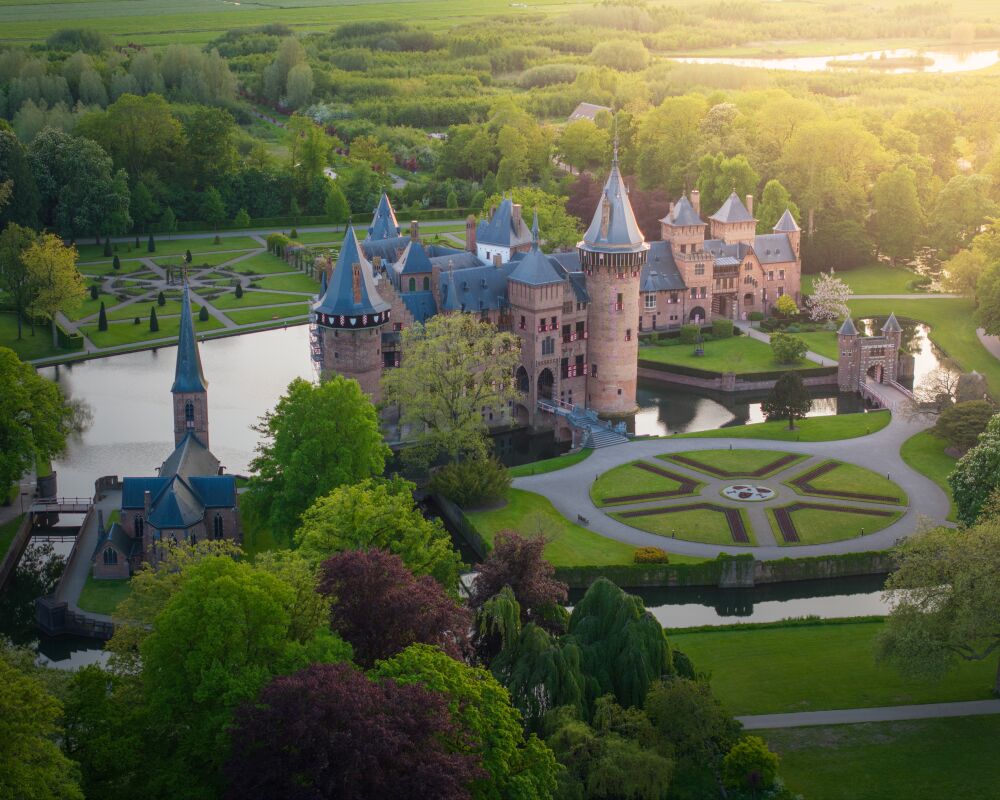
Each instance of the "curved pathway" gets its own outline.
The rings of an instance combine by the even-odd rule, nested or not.
[[[656,546],[673,553],[712,558],[722,553],[751,553],[760,560],[837,554],[891,548],[898,540],[914,533],[924,520],[943,525],[951,507],[946,493],[932,481],[904,464],[899,452],[904,441],[927,427],[928,422],[920,418],[908,420],[894,414],[889,425],[874,434],[857,438],[825,442],[796,442],[760,439],[728,439],[721,432],[718,438],[669,438],[647,440],[595,450],[586,460],[558,471],[514,479],[512,486],[546,496],[566,519],[575,521],[580,514],[589,519],[589,530],[634,546]],[[605,513],[626,510],[635,506],[595,507],[589,494],[592,483],[607,470],[640,458],[650,460],[663,453],[729,448],[736,449],[771,450],[807,454],[811,458],[790,467],[789,476],[817,463],[821,459],[831,458],[863,466],[881,474],[886,474],[907,493],[910,506],[901,518],[880,531],[863,536],[823,544],[778,546],[762,516],[764,503],[732,503],[719,495],[717,489],[740,480],[710,480],[702,495],[719,504],[748,509],[759,546],[709,544],[666,537],[632,528]],[[791,497],[802,498],[780,482],[781,475],[760,481],[777,490],[779,499],[765,503],[769,506],[781,504]],[[830,504],[887,509],[894,507],[830,499]],[[680,465],[671,463],[670,470],[684,470]],[[690,472],[704,482],[705,474]]]
[[[746,716],[736,718],[748,730],[864,723],[996,714],[1000,714],[1000,699],[988,700],[949,702],[883,707],[845,709]]]

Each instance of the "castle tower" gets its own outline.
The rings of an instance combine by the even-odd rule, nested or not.
[[[207,449],[209,445],[209,431],[207,397],[207,381],[204,376],[192,318],[188,288],[186,283],[182,291],[182,304],[175,377],[171,390],[173,399],[175,446],[179,444],[188,433],[193,433]]]
[[[381,335],[383,326],[390,320],[390,305],[378,293],[371,263],[366,259],[359,245],[353,226],[349,226],[344,242],[326,290],[312,309],[322,344],[322,374],[338,373],[357,380],[364,391],[377,401],[380,393],[380,378],[382,370]]]
[[[786,209],[782,216],[774,227],[773,232],[786,234],[792,247],[796,259],[800,258],[800,248],[801,230],[790,211]]]
[[[379,203],[374,212],[372,222],[367,231],[367,240],[393,239],[400,236],[400,230],[396,216],[387,194],[383,192],[380,198]]]
[[[839,354],[838,367],[838,387],[841,392],[851,392],[858,391],[860,384],[860,367],[859,334],[850,316],[847,316],[838,332],[838,350]]]
[[[884,365],[884,381],[896,381],[898,372],[899,356],[902,340],[902,328],[892,311],[881,330],[882,334],[886,337],[888,344],[888,350]]]
[[[577,248],[590,299],[588,357],[590,366],[587,393],[587,406],[602,414],[619,415],[632,413],[636,407],[639,289],[641,271],[647,259],[649,248],[636,221],[619,168],[616,143],[611,170],[591,224]]]
[[[710,217],[712,238],[722,239],[726,244],[740,243],[753,244],[756,232],[756,220],[747,206],[752,208],[752,196],[747,194],[747,205],[742,202],[734,190],[729,197],[714,215]]]

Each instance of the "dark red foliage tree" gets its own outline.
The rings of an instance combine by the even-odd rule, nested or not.
[[[347,551],[333,556],[321,564],[319,591],[332,597],[331,627],[353,646],[356,662],[368,668],[377,660],[391,657],[413,643],[436,645],[458,660],[468,652],[472,617],[470,611],[458,605],[444,590],[439,582],[429,576],[414,577],[398,556],[383,550],[374,549],[369,551]]]
[[[663,190],[657,189],[646,191],[639,190],[635,177],[626,177],[625,181],[629,190],[630,200],[638,225],[648,241],[658,241],[661,237],[661,226],[659,220],[666,216],[670,199]],[[570,187],[566,208],[567,212],[582,220],[585,226],[589,224],[598,205],[604,184],[604,177],[598,180],[583,172]]]
[[[463,735],[450,718],[445,698],[419,684],[401,685],[391,680],[375,683],[348,664],[316,664],[293,674],[275,678],[262,691],[257,701],[237,708],[231,733],[233,748],[226,769],[229,798],[244,800],[328,800],[372,800],[383,798],[410,800],[433,798],[460,800],[470,797],[469,783],[484,776],[478,756],[448,751],[446,742]]]
[[[541,537],[528,539],[511,530],[497,532],[493,549],[486,561],[478,565],[478,573],[470,592],[469,603],[474,608],[478,608],[506,586],[510,587],[521,607],[523,622],[533,621],[548,628],[546,621],[552,619],[551,608],[567,600],[567,585],[555,578],[553,566],[543,558],[545,541]]]

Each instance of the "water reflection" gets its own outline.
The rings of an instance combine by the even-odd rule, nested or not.
[[[919,387],[931,372],[939,368],[944,368],[957,375],[960,371],[950,359],[946,357],[929,338],[930,328],[927,324],[901,320],[903,348],[913,357],[913,378],[903,378],[900,382],[910,388]],[[867,336],[878,335],[885,319],[864,318],[858,320],[860,333]]]
[[[739,57],[681,57],[669,59],[681,63],[704,64],[715,64],[775,70],[808,71],[826,71],[831,69],[830,62],[847,63],[871,61],[876,62],[884,55],[886,59],[910,59],[922,56],[934,62],[922,66],[901,64],[893,67],[877,68],[878,74],[902,74],[920,72],[945,74],[978,70],[992,66],[1000,61],[1000,50],[975,50],[967,48],[958,48],[951,50],[918,50],[910,48],[897,49],[871,51],[835,56],[783,57],[769,58]],[[835,69],[857,69],[850,66],[839,66]],[[866,69],[866,65],[859,63],[857,68]]]

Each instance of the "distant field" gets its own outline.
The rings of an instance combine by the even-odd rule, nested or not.
[[[920,277],[916,272],[903,268],[894,268],[884,265],[874,265],[857,269],[836,271],[835,275],[849,285],[854,294],[901,294],[912,293],[908,283]],[[811,294],[814,280],[819,276],[811,274],[802,275],[802,294]]]

